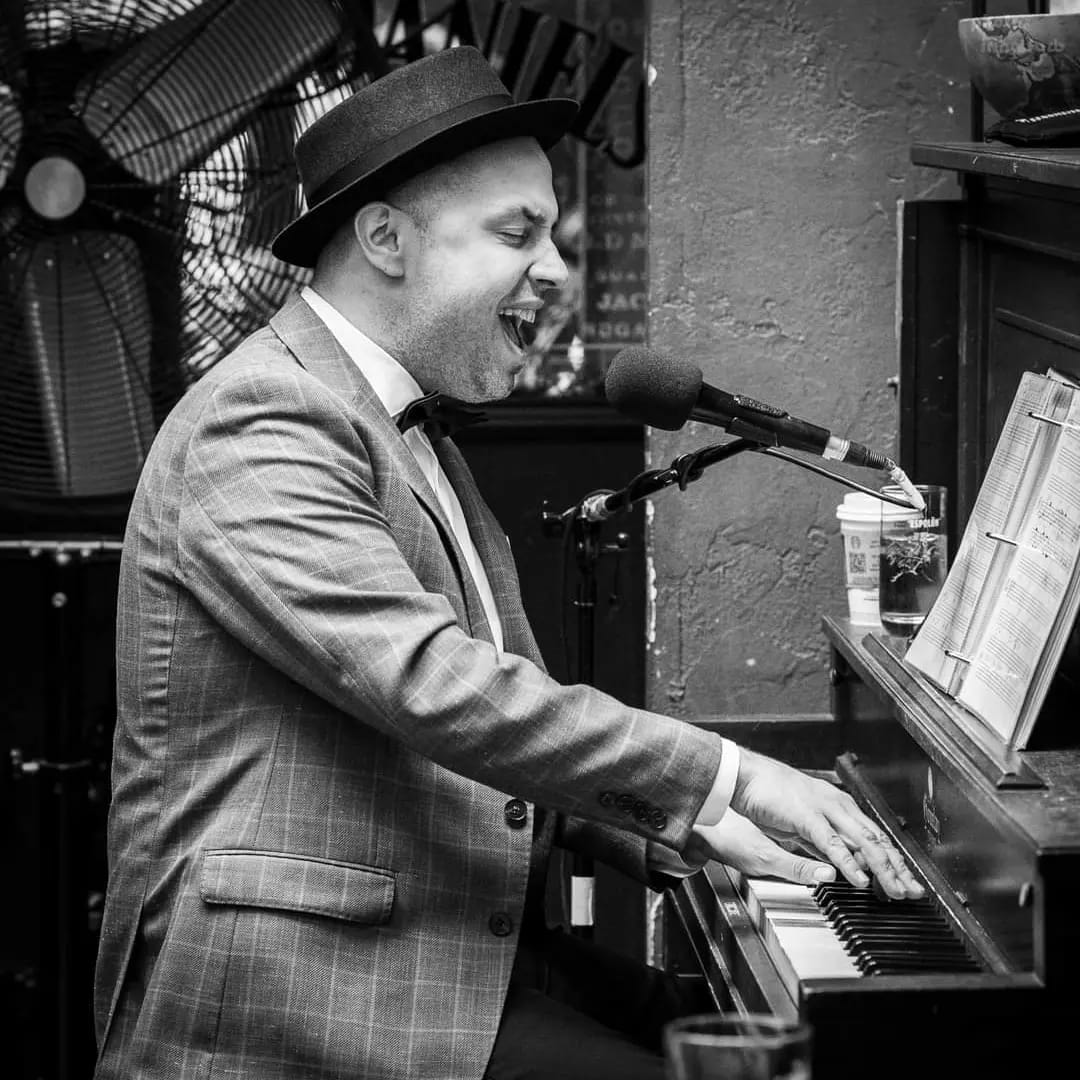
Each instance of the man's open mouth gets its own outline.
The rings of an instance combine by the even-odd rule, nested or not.
[[[533,337],[533,326],[536,316],[536,311],[530,308],[519,308],[509,307],[501,310],[498,314],[506,336],[517,349],[524,350],[531,344]]]

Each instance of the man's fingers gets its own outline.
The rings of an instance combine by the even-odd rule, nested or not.
[[[852,883],[861,886],[869,883],[870,874],[888,896],[894,899],[915,899],[924,895],[925,891],[912,874],[900,852],[887,835],[880,831],[874,823],[856,810],[857,818],[838,823],[838,837],[848,850],[858,870],[854,877],[848,874],[843,866],[839,866]]]
[[[888,896],[896,899],[917,898],[926,893],[906,864],[905,859],[884,831],[861,810],[852,796],[827,782],[801,774],[779,763],[746,750],[740,760],[740,779],[733,804],[775,840],[790,845],[796,835],[803,843],[812,864],[814,854],[833,866],[848,882],[859,888],[867,888],[873,877]],[[789,870],[804,875],[810,872],[805,865],[790,863]]]
[[[858,862],[845,840],[826,818],[822,815],[819,821],[815,822],[810,833],[810,841],[823,857],[833,864],[850,883],[858,887],[866,887],[869,883],[869,878]]]
[[[900,891],[900,895],[893,897],[899,899],[909,898],[914,899],[925,896],[925,889],[915,878],[903,857],[902,853],[891,843],[888,838],[884,837],[884,848]]]
[[[863,856],[865,868],[875,879],[888,896],[894,899],[914,899],[924,895],[924,891],[907,866],[902,855],[887,835],[882,832],[868,819],[863,818],[855,823],[854,833],[847,839],[850,846]]]

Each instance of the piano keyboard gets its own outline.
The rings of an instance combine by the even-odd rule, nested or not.
[[[763,879],[743,878],[741,890],[751,918],[766,942],[783,981],[795,1000],[798,996],[798,983],[804,980],[936,972],[969,972],[982,970],[929,896],[914,901],[893,901],[878,898],[871,890],[860,890],[843,881],[810,887]]]

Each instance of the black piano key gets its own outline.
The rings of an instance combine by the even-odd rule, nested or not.
[[[838,926],[846,926],[854,928],[867,927],[880,927],[906,931],[915,934],[923,932],[930,933],[940,932],[955,936],[954,932],[947,922],[939,918],[929,919],[903,919],[877,915],[872,913],[848,913],[839,915],[826,915],[826,919]]]
[[[963,947],[960,939],[946,929],[910,928],[891,926],[877,926],[866,924],[833,929],[849,938],[869,941],[878,940],[883,942],[894,941],[916,944],[921,943],[928,947],[935,944]]]
[[[912,955],[910,956],[871,956],[866,958],[865,966],[857,963],[861,970],[870,975],[903,974],[915,972],[938,973],[976,971],[981,969],[968,956],[954,957],[924,957]]]
[[[919,945],[907,942],[885,941],[852,942],[852,948],[856,951],[868,956],[884,959],[901,956],[919,957],[931,960],[949,958],[968,958],[968,953],[958,944],[954,946],[943,946],[936,944]]]
[[[952,930],[944,920],[936,919],[899,919],[872,913],[847,913],[837,914],[825,912],[826,920],[838,927],[849,927],[856,928],[870,926],[879,926],[908,931],[912,933],[939,931],[952,934]]]
[[[891,936],[904,936],[911,939],[922,939],[931,940],[939,938],[947,940],[958,940],[953,932],[946,926],[940,926],[898,923],[894,922],[866,920],[851,920],[846,922],[832,924],[835,929],[850,933],[877,934]]]
[[[934,903],[926,898],[900,902],[884,903],[871,896],[833,894],[814,899],[820,907],[833,907],[839,910],[873,910],[884,914],[937,913],[938,909]]]
[[[954,938],[921,935],[917,936],[883,933],[870,930],[848,932],[840,936],[842,941],[849,941],[855,945],[867,948],[884,948],[896,946],[912,949],[951,951],[963,950],[962,944]]]
[[[858,888],[845,881],[835,881],[828,883],[821,883],[813,887],[815,898],[833,897],[841,899],[869,902],[885,907],[899,906],[904,907],[923,905],[932,905],[933,901],[928,895],[921,898],[898,901],[888,899],[882,900],[869,888]]]
[[[920,928],[949,930],[948,924],[941,918],[931,918],[895,917],[890,914],[879,914],[871,912],[847,912],[829,915],[838,925],[843,924],[855,926],[862,925],[884,925],[916,929]]]
[[[833,908],[837,910],[868,910],[891,914],[903,915],[938,914],[936,907],[925,899],[891,903],[886,904],[870,896],[833,895],[820,897],[817,902],[821,908]]]
[[[962,948],[951,948],[932,945],[914,945],[907,943],[872,941],[851,941],[851,953],[884,959],[896,956],[904,956],[921,957],[930,962],[939,959],[963,958],[967,955]]]
[[[880,943],[883,947],[892,944],[909,947],[936,948],[963,948],[962,943],[953,935],[949,934],[917,932],[913,933],[895,929],[868,927],[855,927],[836,931],[841,940],[847,940],[869,944]]]

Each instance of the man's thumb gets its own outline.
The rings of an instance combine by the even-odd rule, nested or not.
[[[788,863],[788,867],[779,866],[777,872],[788,880],[810,886],[834,881],[836,877],[836,871],[834,867],[827,863],[786,853],[787,857],[783,861]]]

